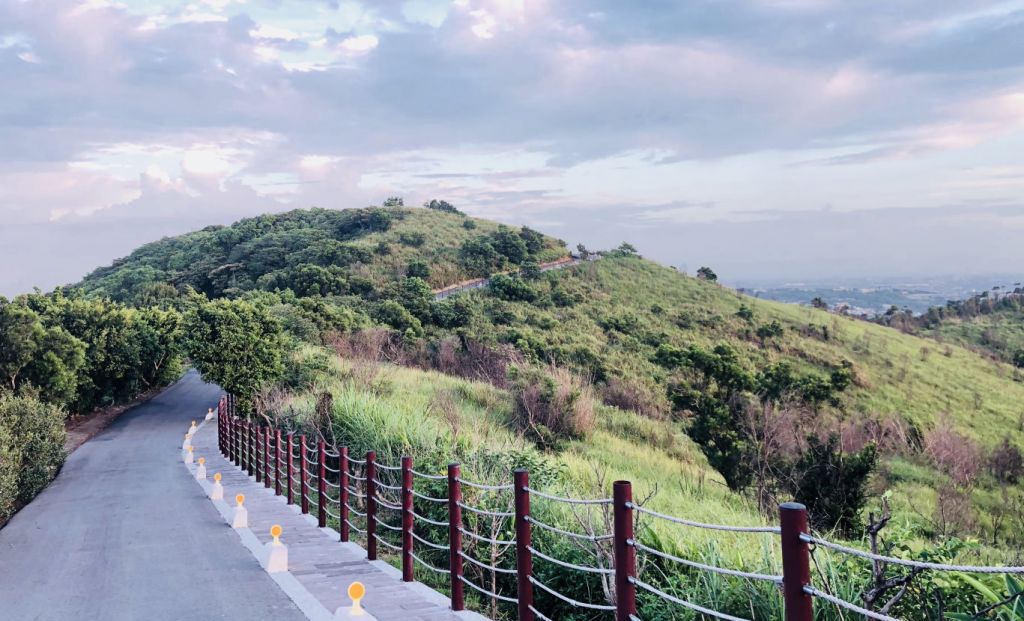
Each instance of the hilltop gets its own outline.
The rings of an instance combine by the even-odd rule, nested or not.
[[[213,298],[237,296],[251,290],[291,289],[299,296],[356,295],[369,298],[407,275],[419,276],[434,290],[531,261],[544,262],[567,256],[564,243],[526,228],[512,230],[496,223],[443,210],[370,207],[361,209],[335,210],[314,208],[245,219],[230,226],[214,226],[147,244],[109,266],[96,269],[75,286],[91,295],[108,297],[121,302],[150,303],[172,298],[189,288]],[[479,251],[475,254],[463,251],[467,244]]]

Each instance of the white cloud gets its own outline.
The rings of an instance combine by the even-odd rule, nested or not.
[[[350,37],[343,40],[340,44],[340,48],[347,52],[358,54],[368,52],[376,48],[379,44],[379,40],[377,36],[369,34]]]

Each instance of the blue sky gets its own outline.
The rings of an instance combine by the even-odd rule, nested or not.
[[[650,256],[677,265],[709,264],[734,279],[1019,271],[1024,264],[1024,2],[782,0],[613,2],[609,0],[300,1],[10,0],[0,3],[0,219],[0,295],[69,281],[151,239],[254,214],[305,206],[353,207],[401,194],[410,204],[443,197],[473,215],[536,226],[573,241],[606,246],[628,238]]]

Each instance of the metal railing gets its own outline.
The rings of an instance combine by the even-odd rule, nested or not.
[[[336,520],[341,541],[350,542],[354,534],[363,537],[368,560],[377,560],[380,548],[401,558],[402,581],[414,582],[417,568],[448,578],[452,610],[466,609],[465,586],[496,604],[514,605],[519,621],[549,620],[535,600],[535,590],[566,606],[614,616],[616,621],[638,621],[638,598],[653,598],[705,616],[732,621],[748,621],[688,600],[638,576],[637,553],[661,563],[753,582],[768,582],[780,587],[787,621],[813,621],[815,599],[878,621],[897,621],[893,617],[857,606],[811,584],[810,545],[868,560],[924,570],[978,573],[1024,573],[1024,567],[959,565],[909,560],[872,553],[811,536],[806,507],[796,503],[781,504],[779,526],[742,526],[697,522],[657,512],[634,502],[630,481],[614,481],[612,497],[593,499],[572,498],[531,488],[527,470],[514,470],[511,483],[497,484],[463,480],[459,463],[448,464],[446,475],[415,471],[412,457],[403,456],[399,465],[378,463],[375,451],[368,451],[363,459],[353,458],[346,446],[329,451],[322,440],[309,447],[306,437],[256,425],[237,417],[233,398],[225,395],[218,406],[218,446],[224,456],[306,513],[314,506],[321,528]],[[782,561],[781,574],[759,573],[693,561],[644,544],[634,531],[638,518],[703,530],[778,537]],[[563,506],[600,510],[611,514],[612,533],[578,533],[545,523],[531,515],[531,499]],[[533,569],[534,560],[587,576],[599,576],[611,583],[605,602],[580,601],[539,580]],[[533,526],[549,536],[607,551],[593,567],[558,558],[533,542]],[[485,561],[470,553],[478,545],[490,546],[491,560]],[[480,585],[467,576],[467,567],[477,576],[491,575],[491,586]],[[463,490],[489,500],[482,507],[467,502]],[[490,536],[469,527],[469,523],[491,525]],[[496,532],[505,530],[509,519],[514,538],[504,539]],[[503,560],[505,551],[515,550],[514,564]],[[446,520],[425,516],[446,513]],[[432,489],[418,491],[417,482]]]

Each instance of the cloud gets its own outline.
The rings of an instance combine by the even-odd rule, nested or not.
[[[352,206],[407,192],[410,202],[445,197],[471,212],[511,221],[570,222],[584,232],[592,221],[609,222],[604,210],[621,210],[627,226],[676,232],[694,224],[720,232],[760,214],[787,209],[809,213],[829,203],[841,211],[962,204],[1019,204],[1022,189],[1015,177],[963,171],[1013,169],[1024,146],[1024,57],[1017,52],[1024,30],[1024,6],[1019,0],[961,3],[950,0],[844,3],[833,0],[759,0],[747,3],[625,3],[608,0],[406,0],[287,3],[270,0],[55,0],[0,3],[0,217],[11,223],[125,222],[126,238],[136,245],[156,230],[127,223],[177,217],[191,223],[306,205]]]

